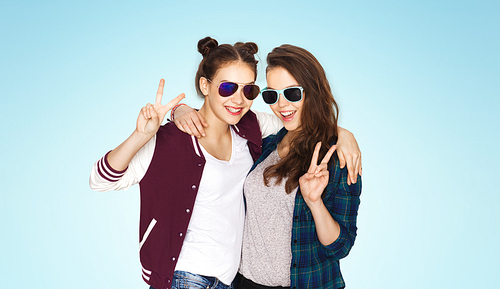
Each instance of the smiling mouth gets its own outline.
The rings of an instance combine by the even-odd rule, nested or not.
[[[283,120],[291,120],[295,114],[297,112],[295,111],[282,111],[281,113],[280,111],[281,117],[282,115]]]
[[[230,107],[227,106],[225,107],[228,112],[233,115],[238,115],[242,112],[242,108],[238,108]]]

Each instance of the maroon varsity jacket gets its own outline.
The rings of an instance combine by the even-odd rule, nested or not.
[[[203,171],[205,163],[205,159],[201,151],[198,141],[193,137],[178,130],[173,123],[168,123],[159,129],[157,134],[155,151],[150,165],[145,175],[140,182],[140,197],[141,201],[139,234],[140,238],[140,259],[142,264],[143,278],[147,283],[157,289],[170,288],[175,268],[191,216]],[[261,155],[261,132],[255,114],[249,110],[234,127],[239,136],[247,139],[250,152],[254,161]]]

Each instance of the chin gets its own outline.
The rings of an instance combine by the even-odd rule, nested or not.
[[[292,131],[297,130],[299,126],[295,124],[290,124],[292,123],[286,124],[285,122],[284,126],[287,131]]]
[[[237,124],[241,120],[242,116],[238,116],[240,117],[230,117],[225,119],[225,120],[229,125],[233,125]]]

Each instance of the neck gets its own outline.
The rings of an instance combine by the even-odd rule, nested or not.
[[[291,142],[295,135],[297,135],[298,132],[299,134],[299,129],[295,129],[297,130],[290,131],[285,135],[278,145],[278,152],[281,158],[283,158],[287,156],[290,148]]]
[[[204,127],[206,135],[205,138],[214,139],[218,139],[223,136],[228,134],[230,132],[228,123],[222,121],[214,115],[212,111],[205,106],[209,105],[206,103],[200,108],[199,112],[205,119],[209,127],[205,128]]]

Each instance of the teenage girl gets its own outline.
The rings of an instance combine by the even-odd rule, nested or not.
[[[354,243],[357,229],[356,222],[361,190],[361,177],[348,186],[348,170],[340,168],[336,152],[338,108],[333,96],[323,68],[314,56],[306,50],[292,45],[283,45],[274,49],[267,57],[267,86],[261,93],[264,100],[285,126],[280,132],[263,140],[263,153],[254,165],[244,184],[244,193],[246,200],[246,215],[240,272],[236,288],[344,288],[345,284],[340,271],[339,260],[347,255]]]
[[[160,81],[155,103],[142,108],[137,119],[136,127],[130,137],[95,163],[90,178],[90,185],[93,190],[104,191],[125,189],[139,182],[141,197],[140,224],[140,255],[143,279],[153,288],[188,288],[195,286],[223,289],[229,288],[236,274],[240,261],[244,219],[243,182],[252,165],[261,153],[261,135],[256,115],[249,110],[260,89],[255,84],[257,72],[257,62],[254,56],[258,49],[254,42],[218,45],[215,39],[208,37],[199,41],[198,50],[203,56],[196,75],[196,86],[198,93],[204,97],[204,104],[199,111],[210,125],[204,138],[199,140],[182,132],[171,122],[161,126],[166,113],[183,98],[183,93],[165,105],[161,104],[165,80]]]

